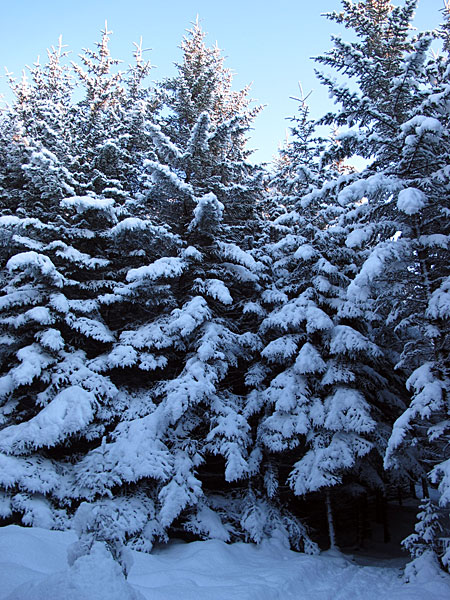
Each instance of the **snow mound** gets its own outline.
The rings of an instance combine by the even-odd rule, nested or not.
[[[134,563],[127,582],[102,543],[94,545],[90,555],[81,557],[68,569],[66,558],[67,547],[77,539],[73,532],[62,532],[14,526],[0,527],[0,600],[180,600],[305,600],[346,600],[353,598],[360,600],[447,600],[450,596],[450,577],[424,565],[416,565],[415,570],[420,572],[420,576],[413,577],[406,583],[399,570],[391,567],[357,566],[348,556],[325,553],[316,557],[291,551],[275,541],[265,542],[259,545],[241,543],[227,544],[218,540],[188,543],[172,542],[166,545],[156,546],[151,555],[133,551]]]
[[[132,588],[126,581],[118,564],[112,557],[103,544],[97,542],[93,547],[90,554],[79,558],[72,567],[45,578],[38,582],[24,583],[7,596],[7,600],[144,600],[144,596]]]

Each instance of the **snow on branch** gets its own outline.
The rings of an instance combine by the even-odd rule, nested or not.
[[[90,196],[74,196],[63,199],[59,204],[64,208],[71,208],[75,209],[77,213],[83,213],[90,210],[95,211],[100,211],[105,212],[109,215],[113,215],[113,209],[115,202],[112,198],[98,198]]]
[[[25,271],[38,272],[44,276],[49,277],[57,287],[63,287],[65,279],[58,271],[52,261],[46,256],[33,251],[20,253],[10,258],[5,267],[11,272],[18,271]]]
[[[34,417],[28,421],[15,425],[8,426],[0,432],[0,449],[5,452],[10,453],[20,452],[27,448],[53,447],[61,440],[81,430],[92,421],[94,415],[95,399],[94,395],[88,392],[79,386],[72,386],[63,390],[45,407]]]
[[[172,278],[179,277],[183,272],[186,266],[186,264],[184,260],[178,257],[165,257],[158,259],[153,263],[149,265],[130,270],[127,274],[127,281],[133,282],[145,279],[155,280],[161,278]]]
[[[184,182],[180,177],[167,166],[148,159],[144,161],[144,167],[151,172],[153,177],[157,180],[159,178],[168,184],[174,189],[182,194],[182,196],[186,196],[192,199],[195,195],[193,187],[189,184]]]

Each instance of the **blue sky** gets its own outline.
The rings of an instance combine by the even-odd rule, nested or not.
[[[5,66],[19,78],[25,65],[33,63],[40,54],[42,63],[46,56],[46,48],[57,43],[60,34],[75,58],[82,48],[91,47],[98,40],[106,18],[113,33],[110,46],[113,56],[124,60],[124,66],[131,61],[133,42],[143,38],[143,47],[152,49],[146,55],[156,67],[152,72],[152,79],[158,80],[175,73],[173,63],[181,59],[179,45],[185,32],[198,13],[209,44],[217,42],[227,58],[226,65],[235,72],[235,87],[239,88],[252,82],[252,98],[267,106],[256,120],[250,147],[258,149],[255,159],[270,161],[289,126],[286,117],[295,114],[297,104],[289,97],[298,96],[298,81],[306,93],[312,92],[309,101],[313,116],[318,117],[330,107],[327,93],[315,79],[313,57],[331,48],[330,35],[342,33],[342,28],[324,18],[321,13],[341,9],[340,0],[280,0],[268,2],[264,0],[230,0],[226,2],[214,0],[65,0],[61,1],[43,0],[3,0],[0,27],[0,67]],[[416,27],[420,29],[434,28],[439,22],[443,0],[420,0],[416,18]],[[4,77],[0,81],[0,92],[8,97],[6,81]]]

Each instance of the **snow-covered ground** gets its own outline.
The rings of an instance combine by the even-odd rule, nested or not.
[[[350,557],[324,553],[318,556],[308,556],[290,551],[273,542],[258,546],[240,543],[228,545],[220,541],[175,543],[159,547],[150,555],[134,552],[134,563],[127,583],[116,564],[99,543],[90,556],[81,557],[69,569],[66,556],[68,546],[76,540],[75,533],[14,526],[0,527],[0,599],[17,600],[349,600],[450,600],[450,577],[439,572],[427,563],[412,582],[404,583],[399,568],[384,566],[361,566],[354,563]]]

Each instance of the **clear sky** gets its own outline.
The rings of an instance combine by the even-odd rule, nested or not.
[[[250,146],[258,150],[254,157],[258,160],[270,161],[289,126],[286,117],[295,114],[297,103],[289,98],[298,95],[298,82],[301,81],[305,93],[312,92],[309,102],[314,117],[318,117],[330,107],[327,93],[315,78],[313,57],[331,48],[330,35],[343,33],[342,28],[324,18],[321,13],[341,9],[340,0],[176,0],[0,0],[2,15],[0,22],[0,67],[5,66],[19,77],[25,65],[33,63],[39,54],[44,63],[46,48],[57,44],[60,33],[75,57],[83,48],[95,46],[106,18],[113,33],[110,45],[113,57],[124,60],[124,66],[131,61],[133,42],[143,38],[143,47],[152,49],[146,54],[156,68],[152,71],[152,79],[158,80],[174,74],[173,63],[181,59],[179,45],[184,34],[198,13],[203,28],[207,33],[207,43],[211,45],[217,41],[227,58],[226,65],[235,72],[235,87],[239,88],[252,82],[252,98],[267,106],[256,120]],[[419,0],[415,25],[420,30],[436,27],[439,23],[443,0]],[[6,81],[4,77],[0,81],[0,93],[8,97]]]

